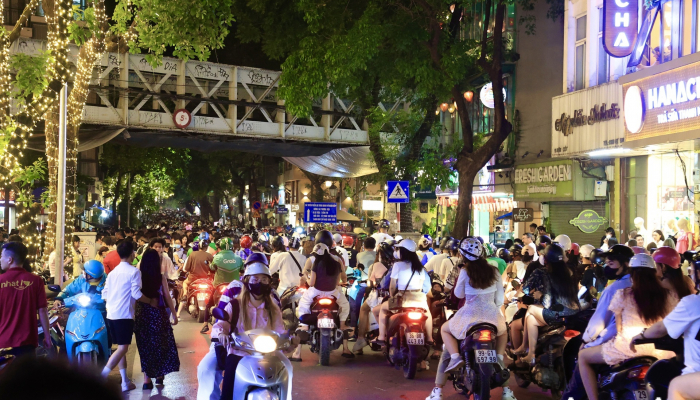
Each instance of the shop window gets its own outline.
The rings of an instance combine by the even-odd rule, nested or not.
[[[668,221],[685,218],[692,221],[694,212],[694,206],[691,202],[692,195],[691,188],[686,187],[686,182],[693,182],[692,173],[696,155],[691,151],[681,151],[677,153],[670,153],[648,156],[647,203],[648,230],[659,229],[666,232]]]
[[[662,62],[666,62],[672,60],[672,49],[678,44],[672,44],[673,11],[673,6],[672,2],[666,2],[661,9],[661,18],[662,24],[661,28],[663,31],[660,40],[663,46],[662,58]]]
[[[681,18],[682,22],[681,28],[682,42],[682,56],[688,55],[694,52],[693,46],[693,36],[695,33],[696,29],[693,23],[693,3],[698,0],[682,0],[682,4],[681,8],[682,12]]]
[[[599,37],[598,68],[598,85],[603,84],[608,82],[610,73],[609,56],[605,49],[603,45],[603,36]]]

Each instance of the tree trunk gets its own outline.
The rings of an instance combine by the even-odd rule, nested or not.
[[[199,199],[198,200],[200,207],[201,216],[203,221],[208,221],[211,216],[212,218],[214,214],[213,212],[212,205],[209,200],[208,196],[204,196]]]
[[[217,221],[221,218],[220,211],[221,198],[220,194],[215,191],[213,197],[212,212],[213,220]]]

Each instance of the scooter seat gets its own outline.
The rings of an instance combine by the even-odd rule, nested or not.
[[[616,372],[632,368],[636,366],[646,365],[650,365],[657,361],[656,357],[647,356],[637,357],[629,359],[609,367],[611,368],[605,372],[609,373]]]

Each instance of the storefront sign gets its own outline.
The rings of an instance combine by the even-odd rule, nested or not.
[[[637,38],[638,20],[638,0],[603,0],[603,44],[607,53],[614,57],[626,57],[632,53]]]
[[[634,140],[689,131],[700,128],[700,61],[685,66],[627,83],[623,85],[624,103],[625,136],[627,140]]]
[[[492,86],[491,81],[481,88],[480,93],[480,100],[485,107],[493,109],[495,104]],[[505,103],[506,99],[506,89],[502,88],[503,100]]]
[[[572,172],[572,160],[564,160],[562,161],[550,162],[519,167],[515,169],[515,199],[538,199],[561,198],[569,198],[573,196]]]
[[[514,208],[512,213],[512,217],[515,222],[529,222],[533,221],[534,212],[532,208]]]
[[[606,84],[556,97],[552,101],[552,155],[555,157],[585,154],[592,151],[608,148],[619,147],[624,140],[624,129],[621,116],[621,87],[616,81]]]
[[[592,210],[582,210],[577,217],[569,221],[570,224],[575,226],[585,233],[593,233],[597,231],[601,226],[607,223],[607,218],[600,216],[596,211]]]

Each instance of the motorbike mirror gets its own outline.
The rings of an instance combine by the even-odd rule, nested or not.
[[[61,290],[60,286],[58,285],[48,285],[47,287],[49,291],[56,292],[60,292]]]
[[[555,304],[550,308],[552,311],[559,312],[564,311],[565,307],[563,305],[559,304]]]
[[[229,318],[228,313],[224,310],[221,309],[217,307],[216,307],[212,309],[212,314],[216,319],[220,320],[224,320],[227,321]]]

